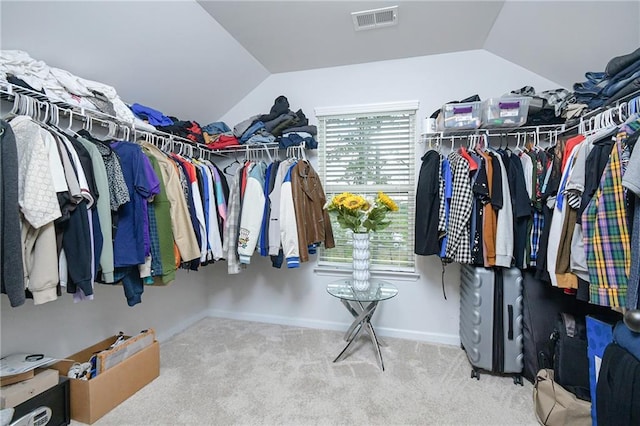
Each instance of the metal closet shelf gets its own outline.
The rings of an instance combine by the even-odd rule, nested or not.
[[[184,149],[191,153],[219,155],[224,157],[232,155],[244,154],[248,151],[261,151],[270,150],[276,151],[280,148],[278,143],[270,143],[246,145],[241,145],[220,149],[212,149],[206,145],[195,142],[188,139],[155,129],[152,130],[146,127],[136,127],[135,123],[128,122],[112,115],[96,110],[75,106],[59,100],[52,99],[42,93],[32,90],[4,81],[0,81],[0,98],[15,102],[17,97],[24,96],[31,98],[36,106],[44,111],[36,113],[45,116],[56,111],[72,120],[76,119],[81,121],[84,127],[92,127],[95,121],[101,127],[107,128],[116,135],[124,139],[134,141],[140,139],[150,141],[159,146],[165,146],[172,150],[179,148]],[[113,126],[117,127],[114,132]]]

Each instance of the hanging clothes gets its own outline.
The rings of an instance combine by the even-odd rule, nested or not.
[[[622,183],[622,165],[620,157],[623,149],[622,145],[632,130],[623,126],[617,136],[617,140],[613,148],[598,189],[582,215],[582,223],[585,248],[590,279],[590,299],[591,303],[614,307],[625,306],[627,285],[630,269],[630,237],[628,233]]]
[[[8,296],[11,307],[16,307],[25,303],[25,285],[23,273],[23,253],[21,247],[19,192],[18,152],[15,135],[9,123],[0,119],[0,188],[2,195],[0,202],[0,230],[1,234],[0,253],[0,291]]]
[[[482,247],[484,266],[490,267],[495,265],[495,257],[496,241],[495,241],[497,222],[497,211],[502,205],[502,194],[500,168],[494,169],[493,157],[487,151],[481,151],[480,154],[483,158],[487,179],[488,201],[483,205],[482,240]]]
[[[469,163],[461,156],[455,152],[451,152],[448,156],[453,178],[453,186],[449,213],[447,239],[445,251],[444,261],[447,262],[471,263],[471,253],[469,235],[470,231],[469,226],[473,196],[469,180]]]
[[[631,245],[632,254],[635,250],[636,255],[631,257],[630,274],[628,284],[628,292],[626,306],[627,309],[637,309],[639,305],[640,265],[640,231],[640,151],[637,142],[640,131],[636,128],[634,134],[629,136],[629,140],[634,139],[634,148],[629,160],[625,173],[622,179],[622,184],[627,190],[630,202],[633,206]],[[630,126],[640,126],[640,121],[633,123],[629,123]]]
[[[265,200],[264,191],[266,164],[262,162],[258,163],[252,163],[246,166],[247,172],[247,178],[243,201],[243,206],[251,208],[242,208],[238,240],[238,253],[241,264],[249,264],[251,257],[255,250],[257,244],[263,217]]]
[[[283,252],[283,256],[286,262],[288,268],[298,268],[300,265],[300,251],[298,230],[297,226],[293,191],[292,186],[292,178],[293,170],[298,162],[294,162],[289,166],[284,175],[281,187],[280,200],[280,236]]]
[[[509,189],[509,197],[512,215],[513,249],[512,248],[513,265],[521,269],[525,267],[524,262],[524,257],[526,249],[527,234],[528,222],[531,216],[531,209],[530,198],[527,192],[522,163],[517,156],[507,149],[498,152],[506,170],[506,177]]]
[[[171,202],[169,198],[165,177],[160,161],[154,156],[149,148],[145,146],[143,151],[150,161],[153,169],[159,181],[160,189],[158,194],[154,197],[149,210],[149,218],[150,232],[152,243],[152,260],[159,262],[159,266],[152,266],[152,276],[158,276],[162,277],[161,282],[167,284],[175,279],[176,263],[174,255],[174,241],[175,237],[173,231],[171,211]]]
[[[307,160],[299,160],[291,171],[291,184],[298,238],[300,262],[308,262],[310,248],[322,243],[326,249],[335,247],[334,237],[328,212],[324,207],[326,203],[326,197],[318,174]]]
[[[436,255],[440,252],[438,233],[438,213],[440,205],[439,186],[439,181],[442,157],[436,150],[429,150],[423,155],[416,192],[415,235],[414,253],[418,255]]]
[[[123,172],[129,191],[131,201],[120,208],[118,212],[118,229],[115,236],[114,245],[114,263],[116,267],[120,267],[143,264],[145,260],[145,228],[149,229],[146,224],[146,209],[147,199],[158,193],[159,183],[156,177],[151,183],[147,177],[156,175],[148,159],[143,153],[139,145],[127,142],[118,141],[111,143],[111,147],[120,157]],[[151,169],[149,174],[145,169]]]
[[[236,172],[230,187],[227,216],[227,219],[225,223],[223,249],[227,263],[227,268],[228,274],[238,274],[241,270],[238,252],[238,237],[240,213],[241,178],[243,171],[240,167]]]
[[[283,223],[281,219],[281,192],[284,179],[290,167],[295,163],[296,159],[285,159],[279,165],[274,179],[272,191],[269,194],[270,207],[271,205],[268,228],[268,242],[269,246],[268,253],[272,260],[273,267],[280,268],[284,260],[283,247],[281,235],[281,224]]]
[[[271,202],[269,198],[269,195],[273,189],[276,175],[280,162],[276,160],[267,166],[265,173],[264,195],[265,199],[263,217],[261,225],[259,242],[258,244],[261,257],[262,256],[269,256],[269,225],[271,213]]]
[[[109,182],[106,167],[101,154],[97,147],[85,138],[78,137],[77,140],[87,151],[91,159],[97,193],[96,208],[99,220],[100,230],[103,238],[103,242],[99,258],[99,265],[102,277],[107,282],[113,282],[114,264],[113,256],[112,233],[112,225],[109,194]],[[95,274],[93,279],[99,279]]]
[[[513,260],[514,241],[513,228],[513,215],[511,199],[508,195],[510,191],[506,168],[500,155],[495,155],[495,158],[498,162],[498,167],[500,171],[501,179],[501,192],[503,195],[502,207],[498,213],[496,224],[496,257],[495,266],[500,266],[510,268]],[[494,181],[496,177],[495,174],[496,167],[494,163]]]
[[[180,257],[182,261],[187,262],[200,257],[199,243],[196,238],[195,232],[192,226],[187,203],[184,194],[177,165],[165,154],[159,149],[153,145],[148,143],[143,143],[142,146],[157,160],[160,167],[162,177],[166,190],[166,194],[170,207],[171,228]]]
[[[476,161],[478,168],[472,179],[472,187],[474,199],[472,207],[470,243],[471,243],[472,264],[478,266],[484,266],[485,262],[484,247],[484,219],[485,206],[490,203],[489,183],[487,173],[487,166],[485,158],[481,155],[477,153],[470,153],[477,157]]]
[[[21,230],[21,244],[23,251],[24,286],[33,294],[34,304],[42,304],[57,299],[57,287],[59,280],[57,250],[54,220],[62,215],[57,197],[49,160],[50,151],[41,135],[40,127],[28,117],[19,116],[10,121],[10,125],[14,133],[17,147],[18,181],[18,204],[22,213]]]

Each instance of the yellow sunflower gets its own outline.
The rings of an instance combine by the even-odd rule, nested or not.
[[[342,201],[342,206],[352,211],[354,211],[360,209],[366,204],[366,200],[364,200],[361,196],[355,195],[351,195]]]
[[[339,206],[343,205],[344,201],[348,198],[353,195],[353,194],[346,192],[345,192],[338,195],[334,196],[332,202],[335,206]]]
[[[388,196],[382,192],[378,192],[378,198],[380,202],[384,205],[391,211],[398,211],[398,207],[396,203]]]

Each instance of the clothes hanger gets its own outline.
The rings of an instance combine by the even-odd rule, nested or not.
[[[131,134],[131,128],[130,130],[129,126],[123,125],[121,126],[120,126],[123,132],[123,138],[126,140],[130,140]]]
[[[237,155],[234,155],[233,160],[232,162],[226,165],[223,169],[223,173],[227,175],[232,176],[235,174],[235,170],[239,167],[243,166],[241,165],[243,164],[238,161]],[[233,169],[231,170],[229,169],[237,165],[237,167]]]
[[[14,96],[12,108],[7,115],[5,115],[4,119],[7,120],[16,116],[19,114],[19,109],[21,101],[20,97],[22,96],[18,93],[15,93]]]
[[[461,146],[459,150],[460,155],[468,161],[470,171],[474,171],[478,169],[478,164],[469,154],[464,146]]]
[[[269,149],[268,147],[263,147],[264,150],[267,157],[269,161],[269,163],[273,163],[273,159]]]
[[[516,135],[516,145],[513,150],[513,152],[517,154],[523,152],[523,151],[520,147],[521,140],[524,138],[526,144],[526,132],[522,133],[518,132]]]

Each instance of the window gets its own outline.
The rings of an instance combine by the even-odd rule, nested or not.
[[[409,102],[340,108],[317,108],[319,152],[319,172],[328,200],[335,195],[346,191],[372,198],[380,191],[387,193],[399,205],[399,211],[388,216],[393,222],[384,230],[371,234],[371,270],[414,272],[415,163],[416,117],[418,102]],[[320,248],[318,266],[340,268],[352,265],[351,231],[340,227],[335,218],[331,215],[336,247],[331,249]]]

